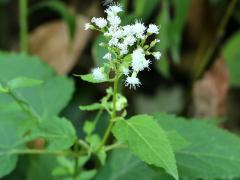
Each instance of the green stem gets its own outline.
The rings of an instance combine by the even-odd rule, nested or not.
[[[72,156],[77,157],[80,155],[71,151],[49,151],[34,149],[26,149],[24,150],[13,150],[9,151],[8,155],[9,154],[33,154],[48,155],[57,155]]]
[[[101,144],[97,150],[97,154],[100,150],[101,151],[102,148],[106,143],[111,133],[111,131],[113,127],[114,123],[114,119],[116,118],[116,104],[117,98],[118,88],[118,84],[119,80],[118,73],[116,73],[116,76],[114,82],[113,89],[114,87],[113,100],[113,108],[110,121],[106,131],[103,137]]]
[[[218,30],[216,34],[215,41],[211,44],[207,50],[205,57],[204,56],[202,60],[201,58],[201,62],[198,66],[197,64],[197,69],[195,74],[194,76],[194,80],[196,80],[201,76],[212,57],[213,54],[218,46],[219,43],[223,36],[227,25],[233,13],[235,7],[237,3],[237,0],[232,0],[229,5],[223,18],[219,26]]]
[[[28,0],[19,0],[19,3],[20,7],[19,5],[20,10],[19,8],[20,14],[20,42],[21,52],[27,53],[28,51],[28,19],[27,21],[28,15]]]
[[[79,157],[75,157],[75,161],[74,172],[74,178],[77,180],[80,172],[79,163]],[[78,149],[79,151],[78,146],[78,141],[77,141],[74,146],[74,152],[77,153],[78,153]]]

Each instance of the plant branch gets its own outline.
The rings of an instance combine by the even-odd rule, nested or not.
[[[27,53],[28,51],[28,0],[19,0],[19,4],[20,18],[20,42],[21,52]]]
[[[196,80],[203,74],[204,70],[208,64],[212,57],[215,51],[225,32],[226,27],[232,15],[234,10],[237,3],[237,0],[231,0],[231,1],[222,20],[220,24],[217,32],[215,38],[214,42],[211,44],[207,50],[207,52],[206,54],[201,61],[201,63],[199,63],[198,67],[194,76],[194,80]]]
[[[118,88],[118,84],[119,80],[118,73],[116,73],[116,74],[113,87],[114,90],[113,95],[113,109],[111,114],[111,118],[109,124],[105,133],[102,140],[101,144],[97,150],[96,152],[98,153],[102,148],[105,144],[109,137],[114,124],[114,120],[116,116],[116,104],[117,98]]]

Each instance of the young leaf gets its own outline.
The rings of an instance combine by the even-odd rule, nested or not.
[[[39,85],[43,83],[43,82],[44,81],[35,79],[24,77],[19,77],[15,78],[7,83],[7,86],[12,90],[16,89],[21,88],[31,87]]]
[[[105,80],[99,80],[101,81],[97,80],[94,79],[92,74],[88,74],[86,75],[80,75],[81,79],[88,82],[93,83],[101,83],[109,81],[107,79]]]
[[[216,178],[227,179],[232,179],[235,177],[240,177],[239,165],[240,161],[240,138],[226,131],[220,129],[213,125],[206,122],[197,120],[189,121],[183,118],[176,117],[171,115],[163,114],[159,114],[154,117],[165,130],[172,130],[176,131],[184,138],[189,142],[189,145],[183,149],[179,150],[176,155],[177,162],[179,166],[179,172],[180,176],[191,178],[216,179]]]
[[[155,122],[151,116],[143,115],[139,115],[133,117],[126,121],[122,120],[117,121],[113,129],[113,132],[116,138],[120,141],[127,143],[131,151],[142,160],[151,165],[155,165],[155,166],[163,168],[176,179],[178,179],[178,175],[176,163],[172,148],[169,142],[165,133],[159,125]]]

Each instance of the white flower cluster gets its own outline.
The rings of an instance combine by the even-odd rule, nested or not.
[[[101,43],[101,46],[106,47],[110,51],[102,58],[107,60],[109,65],[108,68],[116,69],[116,65],[123,75],[127,76],[125,81],[125,85],[135,89],[137,87],[141,85],[141,83],[137,76],[139,72],[149,68],[151,61],[145,57],[152,55],[156,60],[160,60],[161,56],[161,52],[151,52],[152,48],[161,40],[155,39],[148,45],[146,44],[148,37],[154,34],[156,35],[159,34],[159,27],[151,23],[147,28],[141,21],[137,20],[134,24],[129,25],[121,26],[121,19],[117,14],[123,11],[120,5],[116,4],[112,4],[105,11],[107,18],[92,18],[91,23],[87,23],[85,26],[85,30],[91,29],[94,30],[98,30],[104,33],[104,35],[108,41],[107,43]],[[95,80],[104,80],[107,76],[104,70],[105,67],[101,68],[95,68],[93,71],[93,76]]]

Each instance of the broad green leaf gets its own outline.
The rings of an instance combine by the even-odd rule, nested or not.
[[[168,131],[171,130],[177,131],[182,137],[186,139],[189,144],[186,148],[180,150],[176,153],[176,157],[180,176],[185,177],[193,178],[214,179],[218,178],[223,179],[231,179],[236,177],[240,177],[240,171],[239,173],[240,163],[240,138],[224,130],[222,130],[213,125],[206,122],[197,120],[189,121],[183,118],[176,117],[172,115],[163,114],[159,114],[154,117],[164,129]]]
[[[81,109],[79,110],[86,111],[93,111],[98,110],[104,107],[99,103],[94,103],[94,104],[83,106],[78,107]]]
[[[81,79],[88,82],[93,83],[99,83],[108,82],[107,78],[106,80],[100,80],[102,81],[96,80],[94,79],[92,74],[88,74],[86,75],[80,75]]]
[[[60,1],[46,1],[44,2],[40,2],[34,6],[30,8],[31,12],[33,12],[42,8],[49,8],[61,15],[64,20],[68,26],[69,33],[69,37],[70,37],[72,41],[75,35],[76,27],[76,19],[74,15],[72,15],[68,9],[65,4]]]
[[[50,117],[58,115],[62,109],[66,106],[68,102],[71,98],[73,91],[73,82],[65,77],[53,77],[44,82],[41,86],[37,86],[30,88],[17,90],[16,93],[19,94],[24,101],[29,104],[30,107],[40,116],[44,118],[45,117]]]
[[[24,77],[18,77],[8,82],[7,85],[9,88],[13,90],[14,89],[23,88],[35,86],[39,85],[43,83],[43,81],[35,79]]]
[[[173,152],[172,148],[165,133],[159,125],[155,122],[151,116],[143,115],[139,115],[133,117],[126,121],[122,120],[117,121],[113,129],[113,133],[116,138],[120,141],[127,143],[131,151],[142,160],[151,165],[155,165],[155,166],[163,168],[176,179],[178,179],[178,175],[175,158]]]
[[[36,79],[45,80],[54,75],[56,75],[55,74],[52,68],[51,68],[37,57],[32,56],[28,56],[24,54],[10,53],[8,53],[0,52],[0,79],[5,81],[6,84],[9,81],[18,77],[24,77]],[[8,69],[11,68],[11,70]]]
[[[8,174],[15,168],[17,160],[17,154],[13,154],[12,152],[13,150],[17,150],[22,148],[22,143],[21,139],[18,135],[17,131],[17,127],[14,123],[13,121],[0,121],[0,165],[0,177],[2,177]]]
[[[174,152],[178,152],[178,151],[183,149],[187,147],[190,143],[185,139],[176,131],[172,130],[174,131],[167,131],[166,133],[172,147],[173,148]]]
[[[157,174],[143,162],[136,157],[127,149],[120,149],[118,150],[114,150],[111,155],[107,162],[107,163],[100,171],[95,180],[150,180]]]
[[[53,118],[44,120],[44,121],[40,123],[39,127],[33,130],[32,135],[29,137],[32,139],[42,138],[46,140],[46,145],[45,149],[50,151],[53,150],[63,150],[67,149],[71,146],[73,145],[77,138],[75,130],[71,122],[64,118],[61,118],[55,117]]]
[[[230,85],[233,87],[240,87],[240,53],[239,49],[240,45],[240,31],[239,31],[225,44],[224,49],[224,56],[226,60],[228,68],[229,68],[230,78]]]

